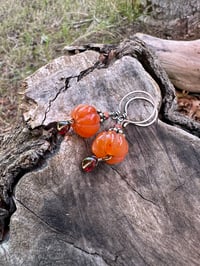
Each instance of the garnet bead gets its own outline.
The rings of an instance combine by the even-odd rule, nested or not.
[[[90,156],[92,157],[87,157],[83,159],[82,163],[82,167],[83,171],[87,172],[91,172],[97,165],[98,164],[98,160],[96,156]]]
[[[89,105],[80,104],[72,110],[71,115],[73,122],[72,126],[74,131],[79,135],[87,138],[93,136],[99,130],[100,126],[100,117],[97,111],[93,106]]]
[[[71,126],[70,121],[61,121],[57,123],[57,128],[58,132],[60,135],[64,135],[69,131]]]

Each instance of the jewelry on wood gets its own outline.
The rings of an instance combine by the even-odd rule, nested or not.
[[[85,104],[81,104],[74,108],[71,113],[71,118],[66,121],[61,121],[57,123],[57,129],[59,134],[64,135],[69,131],[71,126],[75,132],[82,137],[86,138],[94,136],[98,132],[100,127],[100,123],[103,122],[109,118],[115,120],[116,124],[108,130],[98,133],[92,144],[92,149],[93,155],[87,157],[82,160],[82,167],[83,171],[87,172],[91,172],[100,162],[104,162],[108,164],[116,164],[122,162],[126,156],[128,152],[129,147],[124,132],[124,128],[130,124],[142,127],[146,127],[152,125],[156,120],[158,116],[157,106],[153,98],[150,93],[140,90],[136,90],[128,93],[123,97],[119,103],[119,108],[117,111],[108,113],[109,112],[104,113],[98,110],[94,107],[90,105]],[[153,109],[149,116],[139,120],[135,120],[129,117],[128,110],[130,108],[130,104],[137,100],[147,102],[152,106]]]

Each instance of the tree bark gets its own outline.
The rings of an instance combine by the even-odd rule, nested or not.
[[[9,136],[2,136],[0,153],[1,189],[1,224],[2,232],[9,216],[12,214],[10,226],[10,238],[0,246],[0,265],[111,265],[198,265],[200,256],[199,207],[200,198],[199,167],[200,143],[200,124],[179,114],[176,109],[175,89],[157,60],[140,39],[136,38],[122,43],[115,49],[100,47],[98,51],[88,51],[72,56],[65,56],[57,59],[42,68],[25,80],[25,98],[23,106],[24,122]],[[71,109],[81,103],[89,103],[104,111],[116,111],[121,98],[129,92],[138,89],[149,92],[154,98],[160,113],[159,120],[150,127],[142,128],[130,125],[123,130],[129,143],[129,153],[122,163],[110,166],[105,163],[100,164],[92,173],[83,173],[80,167],[81,160],[90,154],[92,139],[83,139],[71,131],[65,137],[59,136],[56,127],[56,122],[68,119]],[[136,102],[129,107],[129,116],[133,119],[144,117],[151,111],[151,106],[140,102]],[[108,120],[102,125],[101,130],[110,128],[114,122]],[[14,200],[18,209],[14,213]]]
[[[186,18],[186,17],[194,14],[200,12],[200,2],[197,0],[189,0],[191,1],[183,0],[179,0],[175,1],[171,0],[162,1],[156,0],[150,0],[149,3],[151,3],[152,11],[152,15],[159,19],[171,20],[179,18],[182,19]]]
[[[154,35],[158,37],[181,40],[179,39],[195,39],[200,38],[200,30],[199,32],[200,24],[199,25],[200,17],[200,2],[197,0],[190,0],[192,1],[184,0],[176,0],[178,1],[168,0],[163,1],[157,0],[143,0],[143,6],[146,7],[146,12],[143,12],[139,19],[139,21],[143,23],[142,27],[144,32],[144,28],[147,34]]]
[[[185,90],[189,92],[193,92],[200,93],[200,39],[192,41],[182,41],[166,40],[150,36],[139,32],[136,36],[147,44],[147,45],[156,55],[159,59],[163,68],[164,68],[168,75],[171,81],[177,89]]]

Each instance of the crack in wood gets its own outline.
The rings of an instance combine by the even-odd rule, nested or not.
[[[70,88],[70,81],[73,79],[77,79],[77,83],[78,82],[83,78],[89,74],[93,71],[98,68],[99,69],[105,67],[105,66],[102,62],[98,60],[98,61],[94,63],[94,65],[82,71],[77,75],[70,76],[66,78],[61,78],[65,80],[65,85],[61,87],[52,99],[50,99],[47,107],[45,111],[43,120],[41,124],[42,125],[44,125],[47,115],[51,108],[52,103],[54,102],[61,93],[65,91],[69,88]]]
[[[96,252],[90,252],[74,244],[72,244],[74,248],[75,248],[88,255],[94,256],[98,256],[99,257],[109,266],[112,266],[109,264],[108,263],[107,259],[106,259],[101,255]]]
[[[178,190],[183,189],[181,188],[185,189],[183,187],[187,185],[188,187],[189,185],[189,184],[192,180],[191,181],[192,177],[197,176],[195,177],[200,176],[200,172],[198,172],[198,171],[194,173],[189,176],[188,179],[183,182],[177,186],[172,190],[172,193],[177,191]]]
[[[126,184],[131,190],[132,191],[139,195],[142,199],[148,202],[149,202],[157,207],[161,208],[160,207],[159,205],[158,205],[153,201],[144,197],[143,195],[134,188],[133,187],[127,180],[128,179],[124,178],[122,174],[115,168],[111,166],[112,170],[114,170],[119,176]]]
[[[64,231],[59,231],[59,230],[54,228],[50,225],[43,219],[31,209],[25,205],[22,201],[16,198],[14,199],[21,205],[29,212],[32,214],[48,228],[54,233],[57,233],[61,235],[65,235],[66,234],[62,232]],[[90,252],[84,249],[79,246],[77,246],[74,242],[64,239],[58,237],[58,235],[57,234],[56,238],[61,241],[62,241],[67,244],[71,246],[73,246],[73,248],[77,249],[82,252],[88,255],[94,256],[98,256],[99,257],[109,266],[106,259],[95,251],[96,252]]]
[[[174,188],[172,192],[175,192],[180,189],[185,185],[186,181],[183,182],[183,183],[179,185],[175,188]]]
[[[0,167],[1,177],[0,179],[1,183],[0,204],[1,207],[0,212],[0,223],[1,241],[5,240],[4,239],[4,232],[8,231],[11,215],[16,211],[16,207],[13,198],[13,192],[15,187],[20,179],[27,173],[37,168],[45,162],[45,160],[48,156],[49,152],[52,152],[56,144],[55,140],[55,136],[53,133],[48,135],[43,136],[42,132],[40,130],[36,129],[38,137],[34,140],[32,132],[25,127],[23,130],[16,129],[16,132],[12,133],[3,143],[3,146],[7,147],[7,142],[10,142],[15,137],[15,145],[11,148],[3,150],[3,152],[1,155],[1,169]],[[26,145],[21,145],[21,139],[26,140]],[[9,161],[7,168],[3,166]]]
[[[107,259],[106,259],[101,255],[95,251],[96,252],[90,252],[84,249],[79,246],[78,247],[75,243],[67,241],[67,240],[62,239],[58,238],[60,240],[76,249],[87,255],[88,255],[101,258],[104,262],[106,265],[111,266],[113,266],[108,263]],[[115,261],[115,260],[116,259],[112,260]]]
[[[163,68],[160,65],[158,61],[153,54],[149,49],[145,43],[136,36],[135,36],[130,39],[128,39],[123,42],[118,46],[109,47],[106,45],[99,45],[99,50],[97,44],[94,49],[99,52],[101,56],[105,57],[103,60],[105,66],[109,66],[110,62],[115,58],[115,60],[122,58],[124,56],[130,56],[136,58],[142,65],[146,71],[156,81],[160,88],[163,100],[160,112],[163,121],[169,124],[173,125],[178,126],[191,133],[199,137],[200,137],[200,124],[192,119],[180,113],[178,110],[177,100],[174,86],[172,84]],[[93,50],[93,46],[87,45],[83,51],[88,50]],[[104,51],[103,47],[105,47],[106,53]],[[79,49],[76,47],[77,51]],[[82,52],[82,50],[79,51]]]
[[[65,88],[65,86],[64,86],[59,89],[59,90],[52,99],[50,99],[47,107],[45,111],[43,120],[42,121],[41,125],[44,125],[47,115],[51,108],[52,102],[54,102],[60,94]]]
[[[37,214],[31,209],[25,205],[22,201],[16,198],[15,197],[16,202],[17,202],[21,205],[28,211],[32,214],[38,219],[53,232],[61,234],[63,234],[63,232],[58,230],[58,229],[53,228],[51,225],[50,225]]]

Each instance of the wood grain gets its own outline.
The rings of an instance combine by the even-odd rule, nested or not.
[[[126,266],[139,265],[199,265],[200,255],[200,225],[199,192],[200,186],[199,175],[200,142],[199,138],[176,127],[167,124],[158,119],[154,125],[144,128],[129,126],[124,130],[130,147],[128,155],[123,163],[117,165],[109,166],[103,163],[91,173],[83,173],[80,168],[80,161],[86,156],[91,154],[91,148],[92,139],[84,139],[71,132],[63,138],[56,135],[56,140],[49,138],[45,141],[51,146],[54,142],[54,148],[40,153],[43,158],[42,163],[35,166],[22,175],[15,189],[15,199],[17,210],[11,218],[9,241],[1,243],[0,250],[0,262],[1,266],[30,265],[67,265],[71,266],[80,265],[102,266],[107,265],[122,265]],[[120,99],[129,91],[141,89],[147,91],[153,95],[159,109],[162,102],[160,87],[162,80],[168,81],[159,69],[154,72],[162,75],[155,80],[147,71],[147,61],[144,62],[145,67],[124,48],[118,57],[110,61],[107,67],[99,62],[99,52],[89,51],[67,58],[62,58],[62,66],[58,66],[59,59],[42,69],[26,80],[26,105],[28,109],[24,114],[27,126],[32,133],[39,129],[40,134],[31,136],[25,141],[27,146],[28,139],[37,140],[51,133],[46,129],[56,121],[66,119],[69,115],[71,109],[79,103],[90,103],[103,110],[111,111],[116,110]],[[129,116],[136,119],[146,116],[151,110],[151,106],[140,102],[136,102],[129,107]],[[115,122],[107,121],[100,129],[108,129]],[[9,173],[9,169],[4,166],[4,171]],[[1,155],[6,153],[1,150]]]
[[[178,88],[189,92],[193,92],[200,93],[200,40],[186,41],[182,41],[166,40],[150,36],[150,35],[139,33],[135,35],[147,44],[149,48],[153,50],[159,59],[162,66],[167,73],[172,83]]]

